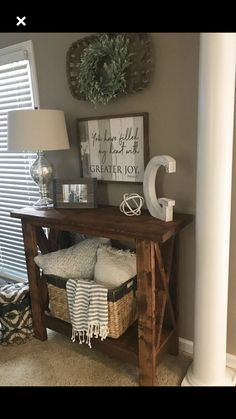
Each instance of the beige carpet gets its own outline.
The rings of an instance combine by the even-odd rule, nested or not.
[[[73,343],[68,338],[49,330],[47,341],[42,342],[34,338],[22,345],[0,345],[0,386],[138,386],[138,370],[136,367],[113,358],[108,357],[94,349],[90,349],[84,345]],[[156,385],[161,386],[179,386],[192,359],[182,353],[177,357],[166,355],[157,369],[157,378]]]

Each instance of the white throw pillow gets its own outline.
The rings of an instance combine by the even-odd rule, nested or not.
[[[105,238],[89,238],[91,239],[86,239],[77,244],[70,247],[66,249],[62,249],[57,251],[42,255],[39,255],[34,258],[36,264],[42,269],[44,274],[49,275],[53,275],[65,278],[85,278],[89,279],[93,278],[94,272],[94,266],[96,262],[96,256],[98,247],[102,244],[110,244],[110,240]]]
[[[95,263],[94,274],[94,279],[96,282],[105,286],[108,288],[113,288],[119,286],[130,279],[136,275],[136,254],[132,253],[128,250],[118,250],[109,246],[101,246],[97,251],[97,262]]]

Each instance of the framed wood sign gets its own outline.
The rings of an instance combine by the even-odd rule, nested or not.
[[[76,179],[54,179],[54,202],[56,208],[93,208],[97,207],[97,179],[87,178],[80,178]]]
[[[148,113],[137,113],[135,114],[117,115],[78,119],[77,124],[78,133],[80,148],[82,176],[96,178],[101,181],[142,182],[145,168],[149,158],[148,135]]]

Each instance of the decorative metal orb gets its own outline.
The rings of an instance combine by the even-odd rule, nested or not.
[[[120,205],[120,211],[124,213],[124,214],[128,216],[132,216],[136,215],[137,216],[141,215],[141,209],[144,203],[144,198],[138,194],[136,193],[130,193],[132,194],[125,193],[123,196],[123,200]],[[135,205],[135,207],[132,206]]]

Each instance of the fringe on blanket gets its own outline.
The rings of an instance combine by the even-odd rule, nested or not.
[[[108,326],[105,324],[100,324],[92,322],[88,324],[88,329],[86,330],[79,330],[81,331],[72,330],[72,335],[71,339],[73,343],[74,342],[75,342],[77,336],[80,344],[84,343],[88,344],[89,347],[92,348],[91,342],[91,338],[96,337],[94,338],[98,338],[100,337],[102,341],[105,340],[108,335],[109,331]]]

